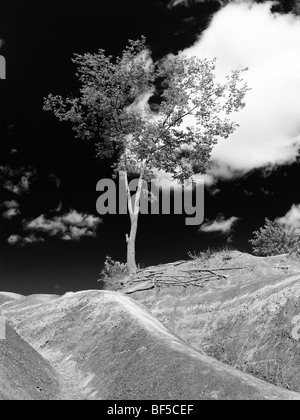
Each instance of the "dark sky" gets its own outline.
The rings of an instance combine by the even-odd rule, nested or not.
[[[74,0],[32,1],[11,0],[1,6],[0,25],[0,37],[5,43],[1,51],[7,62],[7,78],[0,83],[0,165],[17,170],[21,168],[34,168],[29,190],[18,196],[4,188],[0,188],[1,202],[15,200],[19,201],[21,213],[13,218],[0,220],[0,290],[26,294],[37,293],[59,293],[100,287],[96,281],[106,255],[123,262],[126,257],[125,233],[130,229],[127,216],[105,216],[95,238],[83,238],[79,241],[65,241],[52,237],[43,242],[25,246],[7,244],[7,238],[14,233],[22,236],[22,220],[30,220],[42,214],[49,215],[62,202],[62,211],[74,210],[97,216],[95,205],[97,197],[95,187],[98,180],[111,175],[109,163],[95,160],[94,145],[76,139],[70,127],[56,121],[52,115],[43,111],[43,98],[49,93],[67,95],[78,88],[71,59],[73,53],[95,52],[101,47],[111,54],[119,54],[130,39],[136,39],[145,34],[155,59],[192,45],[202,30],[206,28],[210,18],[220,7],[219,1],[195,2],[189,7],[182,6],[167,8],[168,1],[148,0],[108,0]],[[299,178],[299,164],[295,164],[285,167],[281,166],[267,174],[264,170],[256,170],[243,177],[217,183],[218,194],[212,195],[208,189],[205,194],[205,219],[213,220],[221,213],[225,219],[235,216],[240,218],[231,234],[231,246],[242,251],[250,251],[248,243],[252,231],[262,225],[265,217],[274,218],[287,212],[293,203],[297,203],[299,194],[292,183]],[[185,226],[184,216],[149,216],[141,216],[137,241],[137,262],[147,265],[187,258],[187,251],[221,246],[227,243],[228,236],[217,233],[199,233],[197,226]]]

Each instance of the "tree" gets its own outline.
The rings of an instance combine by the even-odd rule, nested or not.
[[[282,223],[276,220],[272,221],[266,218],[265,221],[265,225],[258,230],[253,232],[254,238],[249,241],[251,244],[253,249],[253,253],[258,256],[265,256],[278,255],[284,253],[293,253],[299,251],[300,240],[299,233],[292,227]]]
[[[76,74],[81,85],[78,97],[63,98],[59,95],[54,96],[50,94],[45,100],[44,109],[52,111],[59,120],[71,122],[78,138],[95,141],[98,158],[115,158],[114,172],[124,171],[126,184],[128,187],[128,173],[137,174],[139,178],[133,212],[130,192],[127,187],[128,202],[131,221],[131,229],[127,239],[127,264],[131,274],[136,271],[135,252],[135,244],[138,222],[139,206],[143,179],[148,180],[154,177],[156,170],[163,170],[169,173],[180,182],[190,179],[195,173],[204,173],[209,166],[211,152],[219,137],[227,138],[237,127],[236,123],[228,119],[227,115],[244,107],[244,97],[248,86],[242,83],[240,70],[233,71],[223,84],[215,81],[215,59],[211,60],[170,55],[157,63],[153,63],[144,36],[139,40],[130,42],[119,57],[106,56],[103,49],[94,54],[87,53],[82,55],[75,54],[73,61],[77,66],[78,70]]]

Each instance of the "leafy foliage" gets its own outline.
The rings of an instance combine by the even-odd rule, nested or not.
[[[226,245],[223,246],[215,249],[210,247],[203,251],[188,251],[187,254],[190,259],[193,260],[203,263],[207,261],[213,257],[217,255],[220,255],[223,261],[230,260],[232,259],[231,253],[233,250],[230,246]]]
[[[197,250],[187,252],[188,257],[193,260],[200,260],[202,261],[210,259],[214,252],[212,248],[208,248],[204,251],[195,251]]]
[[[102,48],[95,54],[88,53],[81,55],[75,54],[73,61],[76,65],[80,87],[78,96],[65,98],[59,95],[50,95],[45,100],[44,109],[52,112],[61,121],[70,122],[75,130],[77,137],[95,142],[98,158],[113,158],[115,162],[113,166],[115,174],[121,171],[125,173],[124,179],[127,183],[128,204],[132,203],[127,181],[129,173],[140,178],[135,201],[135,209],[139,207],[142,179],[148,181],[155,176],[155,170],[163,170],[182,183],[197,173],[205,173],[210,165],[210,156],[213,147],[220,138],[226,138],[236,129],[237,124],[229,119],[227,115],[244,108],[244,97],[248,89],[241,79],[241,70],[235,70],[228,76],[223,84],[217,82],[215,74],[215,59],[211,60],[190,57],[170,55],[157,63],[153,62],[144,37],[136,41],[131,40],[119,57],[107,56]],[[130,211],[131,223],[131,230],[127,240],[127,265],[130,273],[136,272],[135,253],[135,243],[138,213],[134,214]],[[152,106],[148,103],[151,97]]]
[[[172,174],[174,178],[183,181],[190,178],[194,173],[204,173],[209,165],[211,150],[219,138],[226,138],[236,129],[237,124],[227,118],[229,114],[244,107],[244,97],[248,89],[241,79],[241,70],[234,70],[223,85],[215,81],[215,60],[171,55],[157,63],[153,63],[144,37],[139,40],[131,41],[119,57],[106,56],[103,49],[94,54],[75,55],[73,62],[78,66],[77,76],[81,85],[78,97],[66,98],[50,95],[45,100],[44,109],[53,112],[59,120],[71,122],[78,138],[95,141],[99,158],[112,158],[117,156],[114,168],[116,172],[121,170],[139,174],[142,170],[144,178],[153,177],[153,169],[164,170]],[[151,108],[148,101],[150,97],[155,98],[156,106]]]
[[[104,266],[100,273],[100,277],[98,281],[102,282],[104,285],[103,289],[111,290],[115,290],[113,291],[119,290],[123,288],[126,281],[126,277],[128,276],[128,270],[127,265],[128,264],[113,260],[110,256],[106,256],[106,259],[104,263]]]
[[[272,221],[266,218],[265,221],[265,225],[258,230],[253,232],[254,238],[249,241],[252,246],[254,254],[260,256],[267,256],[276,255],[284,253],[298,253],[300,246],[300,239],[299,234],[294,228],[289,226],[285,224],[280,223],[276,220]]]

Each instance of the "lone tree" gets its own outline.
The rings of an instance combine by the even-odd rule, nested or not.
[[[101,48],[97,53],[75,54],[73,61],[77,66],[77,76],[81,85],[78,96],[65,98],[51,94],[45,99],[44,110],[52,111],[59,120],[71,122],[78,138],[95,141],[98,158],[115,158],[114,172],[124,171],[131,224],[130,233],[127,237],[127,262],[130,275],[136,271],[135,248],[139,208],[143,179],[147,181],[154,177],[157,170],[163,170],[182,183],[198,173],[205,173],[209,166],[212,148],[220,138],[226,138],[236,129],[237,124],[227,118],[229,114],[244,107],[244,97],[248,88],[241,78],[241,72],[245,70],[233,70],[222,84],[215,81],[215,59],[211,60],[179,55],[170,55],[154,64],[143,36],[140,40],[130,41],[119,57],[107,56]],[[138,176],[139,180],[135,198],[135,206],[132,212],[131,196],[128,186],[128,174]]]

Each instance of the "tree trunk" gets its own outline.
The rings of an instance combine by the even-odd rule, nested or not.
[[[136,261],[135,256],[135,245],[137,229],[138,225],[138,221],[140,206],[140,200],[142,189],[143,178],[144,172],[143,168],[139,178],[137,190],[135,196],[134,205],[134,209],[132,206],[132,199],[128,185],[128,181],[127,174],[125,174],[125,178],[127,193],[127,197],[130,217],[131,223],[130,235],[126,234],[127,248],[127,265],[130,277],[136,273],[137,269]]]
[[[131,219],[131,223],[130,236],[127,235],[127,265],[129,273],[129,275],[133,275],[136,273],[137,269],[136,261],[135,256],[135,245],[136,237],[138,222],[138,214],[132,217]]]

